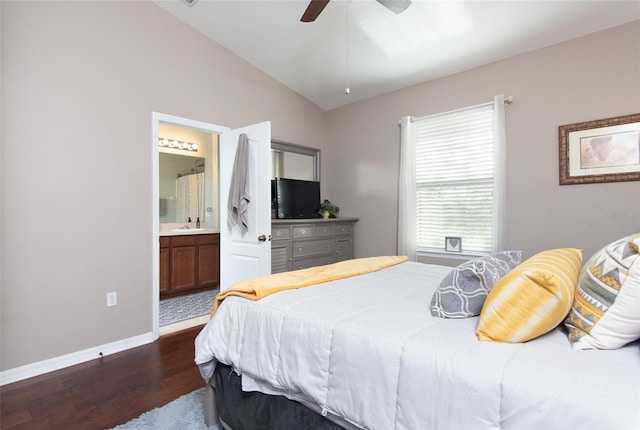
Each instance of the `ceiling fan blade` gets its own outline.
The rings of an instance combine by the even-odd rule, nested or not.
[[[323,10],[329,2],[331,0],[311,0],[301,19],[302,22],[311,22],[315,20]]]
[[[375,0],[379,3],[388,9],[396,14],[399,14],[408,8],[411,4],[411,0]]]

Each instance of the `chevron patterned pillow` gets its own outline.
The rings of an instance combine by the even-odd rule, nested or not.
[[[640,338],[640,232],[611,243],[596,253],[583,267],[580,274],[579,283],[571,310],[564,324],[569,329],[569,339],[574,349],[615,349]]]

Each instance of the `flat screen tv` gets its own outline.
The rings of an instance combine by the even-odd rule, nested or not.
[[[315,218],[319,217],[318,211],[320,206],[320,183],[315,181],[310,181],[282,178],[275,178],[275,186],[271,189],[276,192],[274,200],[277,219],[292,219]]]

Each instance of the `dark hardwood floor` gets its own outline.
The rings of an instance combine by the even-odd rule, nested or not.
[[[62,429],[86,430],[107,429],[126,422],[149,410],[166,404],[182,395],[204,386],[204,382],[194,362],[194,340],[202,326],[163,336],[151,344],[139,347],[43,375],[0,387],[0,426],[1,430],[26,429]]]

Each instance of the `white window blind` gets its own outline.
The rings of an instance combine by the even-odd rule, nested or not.
[[[443,251],[445,247],[445,237],[462,237],[462,252],[474,254],[490,253],[492,249],[494,181],[494,104],[488,104],[422,118],[414,119],[416,145],[415,149],[416,235],[416,246],[418,251]]]

